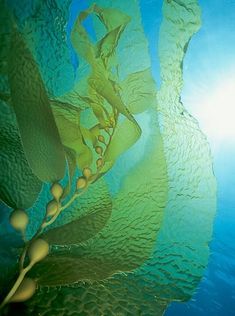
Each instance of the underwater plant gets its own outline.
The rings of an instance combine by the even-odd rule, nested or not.
[[[112,167],[118,157],[136,142],[141,134],[141,130],[133,115],[136,104],[132,109],[128,109],[123,102],[119,92],[122,88],[112,73],[110,59],[114,58],[115,50],[121,35],[130,19],[118,10],[102,9],[94,5],[87,10],[80,13],[78,17],[71,35],[72,42],[76,51],[91,65],[91,71],[86,80],[88,92],[87,96],[81,96],[77,88],[69,94],[76,100],[82,101],[91,110],[89,126],[84,126],[81,121],[82,109],[72,104],[48,97],[39,69],[23,37],[13,21],[11,26],[8,55],[6,60],[10,94],[1,95],[2,100],[6,102],[16,119],[15,129],[18,136],[16,140],[18,146],[9,146],[7,155],[15,155],[18,164],[21,159],[32,173],[28,175],[22,167],[21,175],[17,174],[17,181],[4,174],[1,189],[1,199],[13,209],[9,219],[11,226],[20,233],[25,244],[19,259],[19,274],[13,286],[1,304],[1,308],[10,302],[23,301],[30,298],[34,294],[36,286],[35,280],[25,276],[34,266],[49,254],[49,244],[46,240],[60,244],[60,240],[66,244],[78,242],[79,238],[75,230],[79,228],[79,222],[89,225],[89,219],[85,217],[58,228],[43,232],[47,227],[80,196],[88,190],[90,185],[94,183]],[[35,201],[43,182],[52,182],[50,189],[52,198],[47,204],[43,220],[31,238],[27,240],[25,232],[29,221],[27,213],[24,209],[30,207],[33,203],[31,190],[24,192],[24,184],[20,181],[29,182],[30,176],[36,178],[31,181],[38,183],[37,190],[33,196]],[[107,31],[104,37],[95,45],[90,42],[82,23],[90,13],[94,13],[102,19]],[[70,193],[76,167],[83,172],[77,179],[75,193],[65,202],[66,198]],[[149,80],[149,70],[134,74],[134,80]],[[64,187],[58,182],[63,178],[65,170],[66,161],[69,177],[68,184]],[[147,99],[137,103],[138,112],[143,111],[141,107],[145,107]],[[93,223],[98,226],[91,234],[96,233],[106,224],[102,223]],[[120,122],[119,117],[121,113],[125,119]],[[93,213],[90,220],[97,220]],[[2,141],[6,140],[3,132]],[[109,211],[104,220],[110,216]],[[115,22],[113,18],[115,14],[117,18]],[[3,124],[9,123],[4,119]],[[21,149],[20,154],[17,147]]]
[[[1,307],[11,311],[11,302],[25,302],[23,315],[46,313],[50,315],[66,315],[73,312],[84,315],[162,315],[171,300],[186,300],[191,296],[202,275],[208,256],[206,244],[210,238],[214,207],[214,182],[208,145],[196,122],[185,110],[180,100],[180,93],[182,85],[182,63],[190,38],[198,30],[200,23],[198,1],[164,1],[163,7],[164,19],[161,26],[159,55],[161,66],[162,85],[158,92],[152,73],[147,40],[143,29],[138,1],[118,2],[107,0],[89,1],[85,9],[80,10],[66,40],[65,26],[71,1],[41,2],[5,5],[1,3],[6,19],[1,21],[1,32],[4,36],[4,47],[2,51],[0,104],[2,113],[0,139],[1,147],[0,198],[8,207],[6,212],[8,216],[5,230],[18,240],[18,244],[12,245],[9,261],[1,263],[2,271],[6,272],[1,281],[3,301]],[[211,195],[204,196],[200,186],[209,186]],[[68,52],[68,41],[71,45],[74,62]],[[90,27],[95,33],[95,40],[91,35]],[[206,209],[200,215],[196,209]],[[203,226],[203,234],[197,235]],[[187,134],[194,135],[187,140]],[[91,19],[91,25],[85,24]],[[14,229],[9,228],[9,222]]]

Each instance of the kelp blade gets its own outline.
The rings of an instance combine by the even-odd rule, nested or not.
[[[37,177],[43,181],[55,181],[64,177],[65,165],[65,158],[63,149],[47,95],[38,67],[25,43],[22,35],[15,29],[12,34],[11,43],[11,47],[8,61],[10,90],[11,90],[12,103],[16,116],[23,145],[24,151],[30,166]]]
[[[23,209],[31,207],[35,201],[41,189],[42,183],[32,172],[31,168],[29,166],[24,153],[21,142],[18,129],[14,119],[14,115],[9,107],[5,104],[1,102],[0,107],[1,114],[0,119],[0,145],[1,149],[0,154],[0,199],[9,206],[13,208],[23,208]]]
[[[90,187],[91,191],[85,198],[86,206],[81,208],[81,201],[74,201],[74,216],[78,217],[61,226],[56,227],[49,230],[43,234],[43,238],[48,241],[52,245],[77,245],[85,242],[92,238],[104,228],[111,215],[112,209],[112,201],[106,182],[102,178]],[[64,216],[66,219],[66,214]]]

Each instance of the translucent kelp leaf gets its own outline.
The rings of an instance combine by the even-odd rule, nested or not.
[[[69,223],[85,216],[90,215],[96,213],[100,211],[103,212],[106,208],[110,209],[111,199],[108,186],[104,178],[100,178],[95,182],[91,185],[89,187],[84,194],[83,194],[76,200],[72,204],[66,211],[62,212],[60,216],[56,221],[51,228],[58,227],[65,224]],[[86,230],[85,226],[83,229]]]
[[[145,268],[152,272],[148,280],[154,279],[157,283],[153,286],[157,297],[184,301],[190,299],[203,275],[206,266],[208,262],[209,250],[208,245],[212,236],[213,222],[216,209],[216,184],[212,166],[212,159],[208,142],[198,126],[198,122],[186,111],[181,99],[181,92],[183,85],[183,61],[190,40],[200,27],[200,8],[197,0],[189,1],[164,1],[163,8],[163,20],[160,31],[159,40],[159,54],[161,70],[161,88],[157,95],[158,109],[161,116],[161,127],[170,185],[167,206],[165,212],[164,222],[160,231],[154,254],[155,268],[153,272],[150,264]]]
[[[82,77],[81,80],[80,79],[78,84],[77,82],[71,90],[61,96],[57,97],[57,100],[67,103],[79,108],[81,111],[90,107],[90,102],[89,98],[84,98],[84,94],[86,96],[88,95],[87,78],[88,77]],[[82,70],[80,70],[80,73],[82,73]]]
[[[120,35],[121,31],[123,27],[120,24],[118,27],[110,31],[97,43],[96,48],[96,56],[98,56],[100,57],[104,60],[109,57],[114,53],[118,39]]]
[[[43,181],[54,181],[60,179],[64,176],[65,164],[65,160],[63,148],[60,139],[41,76],[36,63],[33,58],[23,39],[22,35],[18,31],[14,30],[11,40],[11,47],[8,61],[9,65],[9,81],[13,107],[15,112],[24,150],[28,161],[35,175]]]
[[[140,71],[133,73],[129,74],[125,80],[121,84],[121,96],[124,102],[132,114],[135,114],[143,112],[149,108],[156,105],[156,85],[152,77],[151,69],[145,69],[147,70]]]
[[[107,68],[108,62],[103,62],[102,57],[108,58],[111,54],[113,54],[118,42],[121,33],[125,28],[130,19],[126,14],[114,9],[104,9],[95,5],[80,14],[75,22],[74,27],[71,33],[71,41],[78,55],[83,57],[90,65],[92,70],[88,80],[88,84],[93,90],[93,98],[97,94],[103,98],[116,110],[124,115],[130,120],[137,124],[134,118],[122,101],[120,97],[116,92],[110,79],[111,75],[110,70]],[[83,20],[91,13],[95,13],[100,17],[101,21],[105,21],[106,25],[109,25],[106,30],[108,31],[103,40],[107,44],[103,48],[100,41],[97,47],[91,42],[85,29],[82,25]],[[110,21],[113,19],[116,23],[118,20],[118,24],[115,23],[115,29]],[[98,48],[99,56],[95,56]],[[117,28],[119,32],[113,32]]]
[[[90,205],[94,209],[87,210],[85,215],[80,216],[78,219],[53,229],[48,230],[42,237],[50,243],[50,244],[61,245],[80,244],[78,243],[84,242],[93,237],[105,226],[111,214],[112,206],[112,202],[108,192],[103,191],[98,205]]]
[[[107,125],[104,109],[102,105],[99,102],[96,95],[93,95],[93,98],[90,103],[90,107],[91,107],[94,114],[100,124],[104,129]]]
[[[141,131],[138,125],[137,125],[131,121],[124,119],[123,122],[119,123],[118,124],[113,137],[110,144],[106,150],[104,158],[105,164],[101,171],[102,172],[104,173],[108,171],[112,166],[116,160],[119,156],[130,148],[139,138],[141,134]]]
[[[71,35],[71,39],[74,47],[79,56],[81,56],[91,65],[91,73],[87,80],[90,87],[90,105],[101,126],[103,127],[107,126],[107,120],[105,116],[110,119],[109,114],[103,101],[105,100],[112,108],[114,113],[122,113],[130,122],[124,121],[124,123],[117,123],[116,131],[109,147],[106,152],[104,159],[105,165],[101,172],[107,172],[112,166],[117,157],[132,146],[140,137],[141,131],[137,123],[127,107],[123,102],[116,88],[116,84],[112,79],[113,75],[110,69],[110,59],[114,54],[121,34],[130,20],[128,15],[116,9],[110,8],[102,8],[95,5],[80,13],[74,25]],[[107,32],[96,45],[91,42],[85,29],[82,25],[83,20],[92,13],[95,13],[106,27]],[[140,101],[138,106],[144,108],[143,102]],[[149,98],[145,98],[146,102],[150,103]]]
[[[100,133],[100,126],[97,124],[89,129],[82,126],[81,127],[81,132],[83,136],[86,141],[90,141],[94,148],[97,145],[98,141],[98,136]]]
[[[98,56],[102,58],[105,63],[108,63],[108,58],[112,57],[114,53],[119,40],[121,34],[124,30],[127,25],[131,20],[129,16],[123,12],[119,10],[111,8],[100,8],[95,5],[94,10],[99,17],[99,18],[105,26],[107,30],[107,34],[96,44],[96,51]]]
[[[24,153],[14,115],[11,111],[11,108],[5,105],[1,101],[0,106],[1,113],[0,120],[0,145],[1,149],[0,154],[0,199],[6,203],[9,206],[13,208],[28,208],[33,205],[41,189],[42,183],[32,172],[31,168],[29,166]]]
[[[86,241],[91,238],[95,236],[105,225],[111,213],[111,206],[109,209],[108,207],[101,210],[91,214],[85,216],[77,220],[71,222],[62,226],[50,230],[42,236],[43,238],[49,242],[56,245],[64,245],[77,244]]]
[[[61,103],[55,103],[53,105],[53,111],[55,118],[56,122],[63,145],[71,150],[76,153],[76,159],[78,166],[81,170],[86,167],[90,166],[92,162],[92,153],[90,149],[86,144],[83,137],[80,127],[80,109],[70,105],[66,104],[63,107]]]
[[[89,280],[95,282],[93,281],[103,280],[112,275],[114,271],[118,272],[118,264],[114,263],[113,261],[109,262],[108,260],[103,261],[102,259],[96,258],[84,258],[80,255],[79,257],[68,252],[64,252],[60,254],[53,254],[48,257],[42,262],[35,267],[33,273],[30,273],[39,283],[42,287],[43,285],[50,286],[72,284],[81,281]]]

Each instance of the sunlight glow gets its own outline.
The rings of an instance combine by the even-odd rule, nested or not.
[[[214,138],[224,139],[231,138],[235,138],[235,78],[221,83],[209,92],[208,95],[203,96],[201,100],[200,109],[202,110],[198,114],[200,119],[201,127],[208,136]]]
[[[197,85],[195,81],[187,87],[187,91],[185,91],[183,99],[186,107],[189,111],[198,121],[201,129],[207,137],[213,147],[218,147],[220,143],[225,141],[235,143],[235,72],[228,73],[220,73],[220,77],[217,73],[217,76],[208,78],[207,75],[198,82],[202,83]]]

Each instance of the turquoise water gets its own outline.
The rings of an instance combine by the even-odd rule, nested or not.
[[[214,159],[214,171],[217,179],[218,187],[218,200],[217,215],[215,219],[214,228],[213,239],[210,245],[211,250],[211,254],[208,265],[203,278],[192,300],[184,304],[174,303],[170,306],[166,314],[168,316],[181,316],[185,315],[198,316],[206,316],[210,315],[219,316],[230,316],[235,315],[235,202],[235,165],[234,161],[235,153],[235,141],[234,137],[228,138],[221,141],[216,138],[212,135],[208,135]],[[193,81],[195,85],[203,85],[205,89],[211,85],[214,80],[224,80],[224,74],[235,67],[235,36],[234,32],[235,24],[235,1],[227,1],[215,0],[204,1],[200,0],[200,4],[202,11],[202,28],[193,38],[187,52],[184,67],[184,72],[185,84],[183,92],[183,100],[187,98],[191,92],[190,83]],[[191,105],[184,102],[185,106],[189,108],[190,112],[200,121],[200,111],[203,112],[203,108],[198,104],[199,110],[195,108],[196,104]],[[223,104],[221,104],[221,117],[223,110]],[[213,113],[211,113],[211,120],[213,120]],[[218,129],[223,128],[218,125]]]
[[[211,254],[208,265],[203,278],[193,298],[188,303],[172,303],[165,314],[168,316],[206,316],[210,315],[219,316],[230,316],[235,315],[235,205],[235,165],[234,161],[235,153],[235,139],[225,139],[221,142],[208,135],[214,159],[214,171],[217,179],[218,187],[218,199],[217,214],[214,225],[213,239],[210,244]],[[185,106],[198,120],[200,125],[200,111],[203,112],[203,108],[198,104],[188,104],[187,100],[192,92],[191,83],[194,82],[195,86],[199,86],[203,85],[206,90],[213,82],[215,77],[218,78],[222,72],[226,74],[226,70],[234,69],[235,63],[235,34],[233,30],[235,29],[235,1],[210,0],[208,1],[199,1],[202,12],[202,26],[198,33],[194,35],[187,52],[184,63],[184,87],[182,98]],[[157,56],[157,45],[156,41],[161,21],[161,1],[146,1],[142,0],[141,5],[144,29],[149,41],[150,51],[154,71],[153,72],[156,82],[160,84],[159,70],[160,68]],[[213,121],[213,113],[211,113],[211,118]],[[223,111],[223,105],[221,105],[221,111]],[[195,107],[199,106],[199,110]]]

